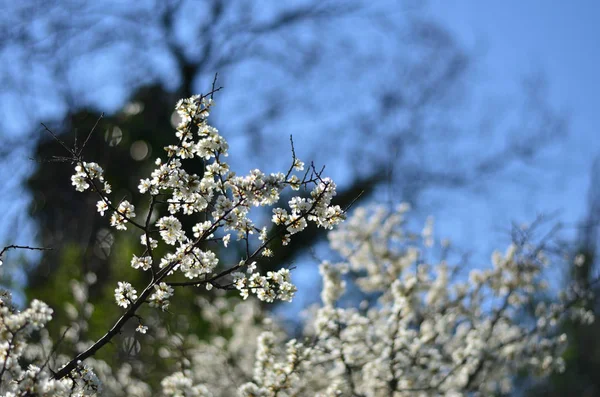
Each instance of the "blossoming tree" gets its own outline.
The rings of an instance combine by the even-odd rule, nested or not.
[[[112,327],[97,341],[80,340],[78,332],[86,328],[92,307],[88,301],[87,289],[95,280],[93,273],[72,283],[75,305],[61,338],[53,342],[43,327],[52,319],[52,309],[36,299],[23,311],[15,309],[7,292],[0,297],[0,392],[7,396],[153,395],[180,396],[378,396],[449,395],[509,393],[515,372],[528,369],[542,376],[563,366],[560,355],[567,338],[555,331],[564,315],[590,322],[593,317],[578,304],[584,298],[574,288],[552,304],[537,304],[534,324],[521,324],[516,315],[547,287],[541,275],[548,261],[541,247],[514,243],[504,254],[495,253],[490,268],[471,271],[468,277],[455,277],[461,268],[444,260],[434,261],[426,254],[433,241],[429,224],[423,233],[412,233],[405,228],[406,205],[393,210],[381,208],[361,208],[337,230],[330,232],[331,247],[341,255],[340,263],[323,262],[320,267],[323,283],[320,305],[311,311],[302,333],[290,339],[283,325],[256,302],[291,301],[296,290],[287,267],[261,274],[260,261],[271,256],[273,243],[285,245],[311,222],[328,230],[342,222],[347,214],[332,202],[337,186],[312,165],[305,167],[292,149],[292,163],[287,171],[267,175],[257,169],[244,176],[236,176],[223,159],[228,155],[228,142],[207,122],[215,88],[209,94],[182,100],[175,106],[182,121],[176,129],[177,142],[166,147],[166,158],[156,160],[156,168],[137,188],[149,198],[143,211],[114,196],[99,164],[83,160],[80,150],[66,147],[76,168],[71,182],[77,191],[98,194],[97,210],[116,230],[137,229],[140,237],[139,253],[130,258],[131,267],[147,275],[147,283],[138,286],[124,279],[114,287],[115,305],[123,310]],[[133,376],[129,362],[113,368],[94,356],[130,323],[137,324],[138,339],[160,345],[159,355],[172,363],[172,374],[161,380],[161,390],[152,390],[148,380]],[[212,339],[201,340],[181,326],[174,332],[159,318],[164,310],[178,310],[168,304],[178,288],[203,287],[217,295],[214,300],[199,296],[196,303],[202,315],[214,329]],[[354,308],[339,303],[348,282],[352,282],[373,300]],[[242,256],[230,264],[222,263],[211,247],[228,246],[233,238],[246,247]],[[273,205],[272,217],[261,224],[251,217],[254,208]],[[191,161],[204,161],[203,175],[187,173],[185,165]],[[285,188],[300,192],[284,206],[278,203]],[[77,353],[70,357],[57,351],[61,344],[73,343]],[[227,290],[239,291],[237,300],[223,298]],[[156,309],[146,316],[139,313],[145,305]],[[156,255],[160,246],[168,248],[165,255]]]

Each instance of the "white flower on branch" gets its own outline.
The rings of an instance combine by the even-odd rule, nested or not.
[[[106,211],[109,209],[108,204],[107,202],[103,200],[99,200],[97,203],[97,211],[101,214],[99,215],[104,216],[105,211]]]
[[[159,284],[154,285],[155,292],[150,296],[149,301],[150,306],[159,308],[164,311],[168,308],[169,304],[169,300],[173,295],[174,289],[163,282]]]
[[[160,235],[167,244],[171,245],[175,245],[175,243],[184,239],[185,235],[182,229],[181,223],[176,217],[172,216],[168,216],[166,217],[162,217],[156,224],[160,231]]]
[[[331,244],[344,259],[338,263],[323,263],[320,268],[323,279],[322,305],[311,313],[302,336],[286,342],[285,334],[273,331],[274,320],[250,327],[247,322],[231,323],[233,334],[257,333],[256,342],[250,350],[244,337],[245,357],[239,356],[235,337],[230,343],[202,342],[194,348],[193,364],[185,374],[190,385],[203,384],[217,396],[270,396],[283,395],[316,396],[352,395],[373,396],[424,396],[511,393],[515,373],[526,371],[542,376],[565,369],[561,356],[568,340],[558,327],[562,318],[575,318],[585,322],[592,318],[591,313],[573,304],[583,296],[575,293],[549,304],[539,303],[535,311],[536,322],[520,322],[518,314],[545,286],[541,273],[549,258],[539,256],[539,246],[513,244],[503,253],[495,253],[490,267],[471,271],[468,278],[454,278],[457,268],[448,259],[424,264],[422,260],[432,243],[433,233],[416,233],[405,230],[405,207],[393,212],[382,208],[359,208],[346,224],[329,235]],[[280,283],[286,275],[233,273],[234,285],[245,298],[254,293],[260,299],[273,299],[276,292],[273,284]],[[377,298],[371,305],[355,307],[337,304],[351,279],[361,291]],[[228,360],[232,357],[244,363],[252,353],[254,365],[239,369],[247,378],[233,381],[216,374],[228,372]],[[252,304],[250,298],[238,305]]]
[[[131,284],[127,282],[118,282],[118,286],[115,290],[115,299],[118,305],[127,308],[131,303],[137,299],[137,291],[133,288]]]
[[[251,264],[248,269],[250,274],[248,278],[245,273],[238,273],[234,274],[234,287],[239,290],[243,299],[247,298],[250,292],[256,295],[261,301],[272,302],[276,299],[287,301],[291,301],[297,289],[291,282],[290,277],[290,273],[288,269],[281,269],[276,272],[268,272],[267,276],[263,276],[259,273],[254,271],[255,265]]]
[[[152,259],[150,256],[138,257],[134,255],[131,261],[131,265],[134,269],[138,269],[140,268],[145,271],[150,270],[152,265]]]
[[[116,210],[111,216],[110,220],[110,224],[118,230],[127,230],[126,224],[128,221],[136,216],[134,206],[126,200],[123,200],[119,205]]]

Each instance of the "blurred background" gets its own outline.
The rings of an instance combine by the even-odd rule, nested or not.
[[[57,312],[57,323],[64,315],[61,302],[69,299],[68,281],[93,271],[99,278],[90,295],[96,307],[88,337],[93,338],[113,320],[112,292],[117,279],[141,277],[127,265],[139,239],[132,233],[113,234],[106,219],[96,216],[94,196],[75,192],[70,183],[73,165],[48,160],[67,153],[39,125],[43,122],[70,145],[83,138],[104,113],[84,153],[105,168],[116,197],[139,201],[136,187],[173,136],[173,108],[177,99],[208,91],[216,72],[224,89],[217,94],[212,121],[230,143],[230,166],[240,174],[255,168],[272,173],[288,166],[291,159],[289,136],[293,135],[297,156],[321,167],[338,183],[339,205],[377,203],[389,205],[410,202],[417,224],[431,214],[435,219],[437,236],[451,239],[458,251],[470,253],[472,266],[486,265],[492,250],[510,244],[512,226],[530,222],[543,214],[562,225],[559,238],[568,258],[584,252],[586,265],[575,268],[568,259],[549,271],[553,286],[558,287],[574,277],[589,280],[598,272],[594,264],[600,203],[600,140],[598,102],[600,59],[600,5],[592,0],[574,3],[463,1],[353,1],[179,0],[99,1],[0,0],[0,91],[1,243],[54,247],[44,254],[14,253],[4,260],[0,283],[16,291],[22,302],[35,296],[49,302]],[[568,328],[574,343],[566,354],[568,372],[538,385],[523,375],[522,392],[531,395],[600,395],[600,345],[595,339],[600,326]],[[326,234],[313,229],[277,255],[269,266],[295,265],[294,278],[301,291],[294,304],[276,309],[288,317],[316,300],[318,286],[317,259],[328,258]],[[185,308],[186,292],[178,305]]]

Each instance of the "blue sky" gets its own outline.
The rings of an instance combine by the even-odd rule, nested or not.
[[[533,212],[563,210],[563,221],[572,222],[577,221],[584,215],[590,168],[594,157],[600,155],[600,117],[598,96],[600,92],[600,53],[599,49],[600,37],[600,3],[593,1],[559,2],[531,1],[447,1],[435,0],[430,2],[430,12],[448,27],[469,47],[482,54],[480,61],[483,78],[493,91],[501,92],[529,71],[541,71],[547,78],[549,85],[548,94],[552,103],[569,115],[570,133],[547,164],[547,169],[539,171],[556,175],[551,178],[552,184],[542,186],[531,196],[524,197],[515,192],[515,198],[508,201],[517,203],[512,214],[513,218]]]
[[[600,87],[600,53],[599,49],[600,31],[598,24],[600,17],[600,3],[593,1],[557,2],[537,1],[444,1],[436,0],[431,2],[431,12],[471,47],[482,47],[485,52],[485,66],[500,88],[504,82],[516,79],[528,68],[538,68],[544,71],[550,81],[552,97],[556,104],[563,106],[572,114],[572,127],[574,144],[590,143],[587,138],[599,133],[600,117],[598,98]],[[583,155],[594,155],[599,147],[581,145],[580,149],[587,150]]]
[[[520,180],[518,175],[512,175],[506,180],[492,183],[492,191],[482,195],[455,191],[433,190],[426,195],[434,204],[424,209],[435,216],[437,237],[450,237],[456,245],[472,252],[474,265],[485,264],[492,249],[503,249],[509,241],[507,233],[511,223],[529,223],[542,214],[558,214],[555,220],[564,223],[563,236],[574,238],[577,232],[577,225],[586,214],[586,202],[592,164],[595,158],[600,155],[600,49],[600,3],[593,1],[561,2],[529,1],[505,1],[431,0],[429,4],[429,13],[451,30],[462,44],[478,57],[473,87],[475,91],[490,93],[495,96],[510,95],[517,83],[529,73],[543,73],[548,83],[548,93],[551,103],[568,115],[569,133],[543,160],[528,177]],[[314,284],[318,277],[316,273],[299,275],[306,285]],[[551,269],[555,286],[563,276],[563,269]],[[440,210],[435,204],[440,201],[446,202]]]

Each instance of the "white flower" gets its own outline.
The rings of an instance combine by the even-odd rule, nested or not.
[[[298,171],[303,171],[304,169],[304,163],[298,159],[296,158],[293,165],[294,169]]]
[[[97,203],[97,211],[101,214],[99,215],[104,216],[104,212],[108,210],[108,204],[103,200],[99,200]]]
[[[72,185],[76,187],[75,188],[77,191],[82,192],[89,188],[89,184],[87,182],[85,174],[81,175],[79,172],[71,177]]]
[[[115,298],[118,305],[126,308],[137,299],[137,291],[133,288],[131,284],[127,282],[118,282],[118,286],[115,290]]]
[[[146,234],[142,234],[140,237],[140,243],[144,246],[146,246],[148,241],[150,242],[150,248],[153,249],[157,248],[158,246],[158,241],[150,237],[147,237]]]
[[[138,269],[140,268],[145,271],[150,270],[152,265],[152,258],[149,256],[142,257],[138,257],[134,255],[131,261],[131,264],[134,269]]]
[[[301,186],[301,180],[295,175],[291,175],[289,179],[288,178],[288,182],[293,190],[299,190]]]
[[[143,194],[147,192],[152,186],[152,180],[148,179],[142,179],[139,184],[138,187],[139,192]]]
[[[111,226],[114,226],[118,230],[126,230],[127,228],[125,224],[129,221],[127,220],[134,218],[136,215],[134,206],[126,200],[121,202],[117,208],[117,211],[112,214],[110,220]]]
[[[169,305],[169,299],[173,294],[174,291],[172,287],[163,282],[159,283],[161,284],[154,285],[155,291],[149,298],[149,305],[152,307],[156,307],[162,309],[163,311],[167,309]]]
[[[255,294],[261,301],[272,302],[276,299],[287,301],[291,301],[297,289],[290,281],[290,274],[288,269],[281,269],[276,272],[268,272],[267,276],[263,276],[258,273],[254,272],[255,268],[255,262],[248,266],[248,273],[251,274],[248,278],[242,273],[234,275],[234,287],[239,290],[242,297],[246,299],[249,291]]]
[[[185,236],[182,230],[182,226],[180,221],[176,217],[172,216],[168,216],[166,217],[162,217],[156,224],[159,228],[161,236],[165,242],[170,245],[175,245],[176,241],[181,241]]]
[[[287,222],[288,218],[287,212],[285,209],[279,208],[274,208],[273,211],[272,222],[277,225],[283,224]]]
[[[223,236],[222,240],[224,247],[227,247],[230,241],[231,235],[229,234],[225,234],[227,235]]]
[[[103,170],[98,164],[93,162],[89,163],[84,162],[76,165],[75,170],[75,174],[71,178],[72,184],[78,192],[82,192],[90,187],[89,181],[96,179],[100,182],[104,182],[103,174]]]

